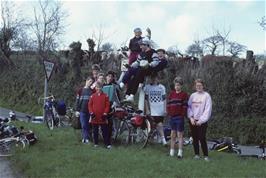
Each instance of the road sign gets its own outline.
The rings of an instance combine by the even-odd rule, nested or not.
[[[54,65],[54,63],[50,61],[46,60],[43,60],[44,68],[47,80],[48,81],[49,81],[53,71]]]

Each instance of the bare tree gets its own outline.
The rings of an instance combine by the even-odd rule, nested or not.
[[[0,29],[0,62],[4,64],[12,64],[11,60],[9,58],[11,54],[11,49],[15,43],[17,39],[18,35],[22,33],[22,30],[25,25],[25,21],[23,17],[19,15],[19,18],[15,17],[15,12],[19,14],[17,9],[15,9],[15,5],[12,2],[8,1],[1,1],[1,17],[0,22],[1,20]]]
[[[223,49],[223,56],[225,55],[225,51],[227,42],[228,42],[230,31],[231,33],[231,27],[227,28],[229,29],[222,28],[224,29],[222,31],[217,29],[215,30],[217,35],[218,36],[220,37]]]
[[[188,47],[186,51],[186,53],[192,56],[196,57],[196,56],[198,57],[203,56],[203,47],[201,43],[201,41],[197,40],[195,41],[194,42],[194,43],[189,46]]]
[[[258,21],[259,24],[263,29],[264,30],[266,31],[266,16],[263,16],[259,22]]]
[[[229,46],[228,50],[227,50],[232,56],[233,57],[237,57],[243,52],[246,50],[246,46],[240,44],[236,42],[228,42]]]
[[[180,53],[178,49],[178,45],[172,45],[174,46],[170,46],[167,50],[167,54],[170,56],[178,56]]]
[[[107,42],[108,43],[104,43],[101,47],[101,50],[104,51],[105,51],[109,52],[114,50],[114,47],[111,43]]]
[[[203,43],[207,49],[211,52],[211,55],[215,55],[217,53],[218,47],[220,47],[222,45],[223,41],[222,37],[218,35],[213,35],[215,36],[211,36],[203,40]]]
[[[40,0],[39,1],[38,8],[34,7],[34,22],[32,26],[33,29],[37,39],[38,47],[38,51],[39,55],[43,57],[47,57],[49,51],[53,51],[54,50],[59,46],[59,42],[60,38],[64,31],[66,27],[64,23],[65,18],[67,17],[67,13],[64,11],[61,3],[57,1],[45,0],[44,1]]]

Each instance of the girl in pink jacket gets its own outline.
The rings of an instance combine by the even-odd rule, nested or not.
[[[195,156],[194,157],[195,159],[199,159],[199,141],[201,144],[201,146],[204,157],[204,160],[209,161],[208,154],[208,149],[206,139],[207,123],[210,118],[212,109],[212,102],[211,97],[208,93],[204,91],[204,82],[200,79],[196,79],[194,83],[195,83],[196,92],[193,93],[190,97],[188,101],[188,111],[187,115],[190,120],[190,127],[192,135],[193,140],[193,144]]]

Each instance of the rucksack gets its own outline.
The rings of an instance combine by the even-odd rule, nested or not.
[[[57,113],[60,115],[65,115],[66,113],[66,105],[64,101],[62,100],[61,100],[57,102],[57,105],[56,110],[57,108]]]

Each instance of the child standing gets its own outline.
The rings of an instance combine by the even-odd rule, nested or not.
[[[204,90],[204,84],[203,80],[199,79],[196,79],[194,83],[195,84],[196,92],[192,93],[192,94],[189,99],[188,104],[188,117],[190,121],[190,127],[192,135],[193,141],[194,152],[195,154],[194,159],[199,159],[199,142],[200,142],[204,157],[204,161],[209,161],[208,154],[208,150],[206,138],[207,127],[207,123],[210,118],[212,110],[212,102],[210,94],[205,91]]]
[[[183,152],[182,147],[183,149],[183,142],[184,122],[184,117],[186,116],[187,108],[188,94],[182,91],[182,89],[183,81],[181,77],[176,77],[174,81],[174,89],[176,90],[171,91],[168,97],[167,107],[168,115],[170,116],[171,136],[170,152],[170,156],[174,156],[175,152],[175,148],[176,138],[178,135],[178,158],[183,158]]]
[[[167,143],[165,139],[163,128],[163,125],[164,117],[166,113],[166,91],[164,86],[158,82],[158,80],[157,76],[151,76],[151,84],[149,84],[144,87],[145,97],[148,101],[149,108],[151,116],[156,124],[158,132],[159,132],[161,139],[160,137],[161,142],[163,145],[167,145]]]
[[[101,127],[102,132],[105,146],[109,149],[111,148],[110,140],[108,134],[108,128],[107,123],[108,125],[107,115],[109,111],[110,107],[110,104],[108,96],[104,93],[102,91],[102,83],[98,82],[95,85],[95,87],[96,93],[94,93],[89,101],[88,107],[90,112],[91,118],[91,122],[93,126],[94,142],[95,145],[93,146],[97,147],[98,145],[98,139],[99,131],[99,127]]]

